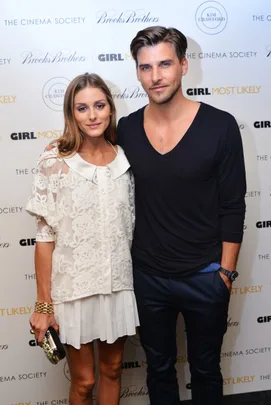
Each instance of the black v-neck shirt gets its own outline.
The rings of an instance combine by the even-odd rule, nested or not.
[[[204,268],[214,262],[221,262],[222,241],[241,243],[242,239],[245,210],[245,198],[246,186],[244,160],[241,136],[238,125],[232,115],[201,102],[200,107],[190,127],[176,146],[164,156],[155,150],[148,139],[144,129],[144,107],[126,117],[120,119],[117,132],[117,143],[123,148],[130,163],[135,180],[136,223],[132,251],[133,261],[135,267],[159,276],[178,278],[187,276]]]

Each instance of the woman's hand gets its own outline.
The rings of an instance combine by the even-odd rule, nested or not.
[[[30,324],[33,331],[35,335],[36,340],[37,340],[39,345],[41,346],[45,334],[48,329],[49,326],[51,326],[55,329],[58,334],[59,332],[59,327],[55,319],[54,314],[43,314],[35,312],[31,316],[30,320]]]

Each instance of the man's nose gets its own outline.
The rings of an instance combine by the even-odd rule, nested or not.
[[[161,75],[160,71],[158,67],[153,67],[152,72],[152,82],[155,83],[159,82],[161,79]]]

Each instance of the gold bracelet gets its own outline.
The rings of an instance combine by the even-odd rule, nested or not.
[[[42,314],[54,314],[54,308],[53,303],[40,302],[36,302],[34,312]]]

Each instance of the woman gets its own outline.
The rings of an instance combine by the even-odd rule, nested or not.
[[[133,178],[129,169],[129,164],[121,147],[114,146],[116,127],[116,111],[110,90],[101,78],[94,74],[85,74],[77,77],[68,86],[64,101],[64,113],[65,123],[64,134],[59,140],[56,147],[42,154],[39,160],[33,186],[33,194],[27,205],[27,211],[37,218],[38,228],[36,240],[35,259],[37,286],[37,302],[30,322],[36,338],[41,343],[48,326],[52,326],[59,332],[62,343],[66,344],[66,349],[71,378],[70,405],[81,405],[92,404],[92,392],[95,382],[93,341],[97,339],[99,355],[99,376],[97,396],[100,405],[119,405],[121,370],[125,336],[135,334],[139,322],[133,288],[130,248],[132,240],[134,220],[134,197]]]

